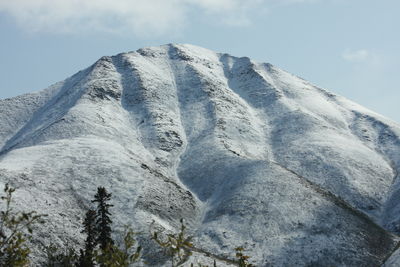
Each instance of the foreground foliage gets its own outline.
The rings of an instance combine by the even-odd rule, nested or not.
[[[186,262],[192,254],[193,245],[191,242],[192,238],[191,236],[187,236],[185,232],[186,228],[184,224],[183,219],[180,220],[181,225],[180,232],[176,234],[167,234],[165,241],[161,240],[157,232],[153,233],[152,239],[164,249],[166,253],[170,258],[172,267],[179,266]]]
[[[46,253],[47,260],[42,265],[45,267],[64,267],[79,266],[78,263],[78,258],[79,258],[75,250],[69,246],[65,246],[65,248],[61,249],[55,245],[54,244],[50,244],[50,245],[44,248]],[[88,267],[90,266],[86,265],[84,265]]]
[[[109,245],[105,250],[101,250],[101,254],[98,254],[99,250],[95,250],[95,256],[96,262],[100,264],[100,266],[115,267],[127,267],[136,262],[137,262],[140,256],[141,248],[140,246],[135,249],[134,246],[136,242],[134,238],[135,233],[131,229],[127,229],[126,234],[125,232],[123,243],[121,248],[117,246],[113,245]]]
[[[43,248],[47,258],[40,266],[51,267],[128,267],[139,261],[141,254],[141,246],[136,246],[135,232],[127,226],[122,237],[122,241],[117,243],[112,239],[111,214],[110,209],[113,205],[109,203],[111,196],[104,187],[99,187],[92,203],[96,203],[97,207],[88,210],[82,223],[82,234],[86,235],[84,247],[78,250],[67,244],[61,248],[53,244]],[[20,267],[25,266],[30,266],[29,256],[30,252],[27,241],[32,238],[34,225],[45,223],[44,215],[33,212],[15,212],[12,207],[12,195],[16,190],[6,185],[4,189],[5,196],[0,197],[6,210],[1,210],[0,217],[0,266]],[[210,253],[202,252],[194,247],[191,236],[186,233],[186,227],[182,218],[181,221],[180,232],[164,234],[156,232],[152,233],[152,239],[164,252],[169,257],[172,267],[184,266],[189,260],[194,251],[202,253],[207,257],[211,257]],[[236,252],[236,261],[228,259],[224,260],[240,267],[254,267],[248,261],[249,257],[245,255],[243,247],[237,247]],[[198,262],[197,267],[209,267]],[[214,256],[213,267],[217,266]],[[189,267],[196,267],[192,262]]]
[[[35,211],[27,212],[18,212],[13,210],[12,205],[12,195],[16,189],[10,187],[6,183],[4,190],[5,195],[1,197],[2,202],[5,202],[5,210],[0,211],[0,266],[27,266],[29,263],[29,257],[30,250],[26,243],[31,237],[33,233],[33,225],[40,223],[44,223],[43,217],[46,215],[37,214]]]
[[[250,264],[248,261],[248,260],[250,257],[244,254],[244,248],[242,247],[238,247],[235,249],[236,253],[236,258],[238,259],[238,263],[239,267],[254,267],[254,265]]]

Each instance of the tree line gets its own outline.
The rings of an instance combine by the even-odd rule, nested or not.
[[[140,260],[142,253],[142,248],[136,244],[135,233],[131,228],[127,227],[122,235],[122,242],[117,242],[113,239],[112,222],[112,215],[110,209],[114,206],[110,203],[112,195],[103,187],[98,187],[92,203],[96,207],[87,210],[83,220],[81,233],[85,235],[83,247],[78,250],[68,246],[61,248],[53,244],[43,247],[46,255],[41,265],[45,267],[123,267],[132,266]],[[0,266],[19,267],[30,266],[30,254],[29,241],[34,237],[33,228],[36,224],[46,224],[46,215],[35,212],[22,212],[14,211],[12,204],[12,195],[16,190],[6,184],[4,190],[4,194],[1,198],[4,208],[0,213]],[[196,249],[193,245],[191,236],[187,235],[183,219],[181,219],[180,232],[164,235],[157,232],[152,233],[152,239],[169,258],[172,267],[185,266]],[[227,259],[225,260],[240,267],[248,267],[255,266],[249,263],[249,257],[245,255],[243,247],[236,247],[235,252],[235,260]],[[208,267],[198,262],[198,267]],[[215,259],[212,266],[217,266]],[[194,267],[193,263],[188,266]]]

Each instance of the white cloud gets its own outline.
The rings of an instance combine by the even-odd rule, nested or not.
[[[342,54],[342,59],[350,63],[352,67],[355,72],[362,76],[364,75],[368,75],[372,72],[377,73],[384,71],[388,68],[388,59],[383,52],[375,51],[364,49],[360,49],[356,50],[346,49]]]
[[[346,61],[355,62],[364,62],[368,60],[369,60],[372,55],[371,54],[368,50],[364,49],[354,50],[346,49],[342,54],[342,58],[346,60]]]
[[[250,12],[254,12],[271,4],[278,3],[288,3],[307,2],[313,0],[0,0],[0,11],[11,16],[21,26],[31,32],[39,31],[58,32],[62,33],[69,32],[74,33],[100,31],[126,33],[155,36],[180,31],[188,20],[189,11],[199,13],[203,16],[208,16],[216,18],[221,22],[236,26],[250,24],[251,20]]]
[[[365,49],[360,49],[356,50],[346,49],[341,55],[344,60],[353,64],[354,67],[360,70],[360,68],[363,69],[370,71],[373,69],[375,70],[384,68],[386,64],[386,62],[385,57],[381,54],[374,51],[369,50]]]
[[[178,4],[181,1],[173,0],[169,1],[161,0],[11,0],[0,0],[0,10],[14,17],[21,26],[30,31],[73,32],[101,31],[122,32],[133,32],[142,34],[149,30],[154,34],[159,34],[179,25],[182,21],[184,17],[184,6]]]

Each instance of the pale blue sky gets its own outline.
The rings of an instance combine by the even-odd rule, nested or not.
[[[169,0],[79,0],[0,0],[0,99],[42,89],[53,83],[61,80],[90,65],[103,55],[112,55],[144,47],[169,43],[188,43],[237,56],[248,56],[258,61],[271,63],[333,92],[344,96],[400,123],[400,14],[400,0],[394,0]]]

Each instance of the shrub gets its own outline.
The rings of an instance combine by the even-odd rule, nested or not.
[[[44,223],[43,217],[47,215],[38,214],[34,211],[28,212],[15,212],[12,207],[12,194],[14,193],[15,189],[6,184],[4,190],[5,196],[1,196],[1,200],[5,202],[5,210],[0,212],[0,266],[26,266],[29,262],[29,256],[30,250],[27,246],[26,242],[32,237],[33,230],[32,227],[39,222],[40,224]]]

